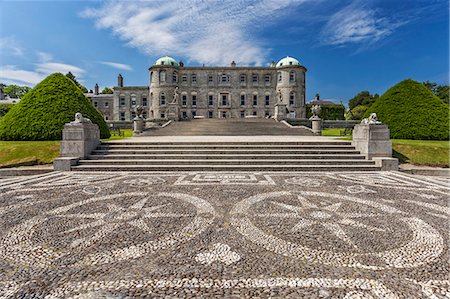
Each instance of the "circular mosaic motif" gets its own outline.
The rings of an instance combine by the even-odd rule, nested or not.
[[[213,207],[207,202],[197,197],[179,193],[163,193],[133,192],[102,196],[97,196],[50,210],[28,220],[12,228],[1,240],[0,251],[1,258],[32,266],[42,267],[51,265],[66,266],[81,266],[110,263],[139,257],[189,240],[198,235],[212,223],[215,213]]]
[[[407,268],[419,266],[431,262],[443,252],[443,239],[437,230],[419,218],[411,217],[399,210],[376,201],[344,195],[319,192],[299,191],[301,192],[273,192],[260,194],[246,199],[235,205],[231,212],[233,226],[246,238],[270,251],[283,255],[315,263],[344,267],[352,267],[376,270],[391,268]]]

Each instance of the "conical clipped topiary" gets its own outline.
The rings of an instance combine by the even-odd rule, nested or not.
[[[391,88],[380,97],[366,112],[364,117],[368,117],[372,113],[376,113],[379,120],[388,126],[391,134],[391,138],[398,139],[449,140],[449,106],[443,103],[442,100],[433,94],[422,83],[409,79],[401,82]]]
[[[60,73],[54,73],[43,80],[24,96],[19,103],[14,106],[0,121],[0,140],[60,140],[62,137],[62,131],[65,123],[73,121],[75,113],[80,112],[86,117],[99,126],[101,138],[110,138],[109,128],[101,115],[92,105],[88,99],[76,85],[73,81]]]

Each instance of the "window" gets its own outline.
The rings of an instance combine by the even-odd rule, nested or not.
[[[294,105],[295,101],[295,93],[293,92],[291,92],[289,98],[289,105]]]
[[[227,83],[231,80],[230,79],[228,75],[222,75],[221,78],[221,82],[223,83]]]
[[[208,118],[213,118],[213,111],[208,111]]]
[[[191,78],[191,82],[194,84],[198,83],[197,82],[197,76],[196,75],[192,75]]]
[[[105,121],[109,120],[109,118],[110,117],[106,116],[104,117]]]
[[[245,106],[245,94],[241,94],[240,99],[240,104],[241,106]]]
[[[98,106],[98,102],[96,101],[94,101],[94,107],[97,108]]]
[[[196,106],[197,104],[197,96],[196,95],[192,95],[192,106]]]
[[[134,120],[135,116],[136,118],[136,113],[133,111],[132,113],[131,111],[130,120]]]
[[[143,97],[142,100],[142,105],[145,107],[148,105],[147,98],[148,97]]]
[[[195,118],[196,116],[196,111],[192,111],[191,114],[192,114],[192,118]]]
[[[255,93],[253,96],[253,106],[257,106],[258,102],[258,97]]]
[[[222,113],[222,118],[227,118],[227,114],[224,110]]]
[[[121,121],[125,121],[125,112],[120,112],[120,119]]]
[[[131,98],[131,107],[135,107],[136,105],[136,98],[137,97],[133,96]]]
[[[208,77],[208,83],[213,83],[213,77],[214,76],[210,75]]]
[[[240,75],[240,83],[246,83],[246,76],[244,75]]]
[[[227,102],[228,96],[226,94],[222,94],[221,96],[222,100],[222,106],[226,106],[228,101]]]
[[[253,111],[253,116],[257,116],[257,112],[255,111]]]
[[[270,102],[270,95],[265,95],[265,105],[268,106],[269,106]]]
[[[187,83],[187,75],[183,75],[181,80],[183,84],[184,83]]]
[[[161,119],[164,119],[165,117],[165,113],[161,113],[160,116]]]
[[[165,105],[166,103],[166,98],[165,93],[161,93],[160,96],[160,105]]]
[[[176,72],[174,72],[172,76],[172,81],[173,83],[177,83],[178,81],[178,77]]]
[[[184,94],[182,96],[182,106],[186,106],[187,104],[187,96],[188,95]]]
[[[187,113],[188,112],[184,111],[182,113],[182,118],[185,119],[187,118]]]
[[[269,75],[265,75],[265,82],[266,84],[270,84],[271,78],[271,76]]]
[[[240,113],[240,117],[243,118],[245,118],[245,111],[241,111]]]
[[[265,117],[269,117],[270,115],[269,111],[266,110],[265,113]]]
[[[165,71],[161,71],[160,74],[160,82],[162,83],[166,81],[166,73]]]
[[[109,107],[109,102],[104,102],[104,107],[107,108]]]
[[[291,82],[295,82],[295,72],[293,71],[292,70],[289,74],[289,81]]]
[[[282,73],[280,72],[278,72],[277,76],[278,74],[278,82],[281,82],[282,80]]]
[[[208,104],[209,106],[213,106],[213,95],[208,95]]]
[[[142,113],[143,118],[146,119],[147,117],[147,113],[148,112],[144,111]]]
[[[259,83],[258,82],[258,75],[254,74],[252,76],[252,82],[255,84]]]
[[[123,107],[125,106],[125,99],[126,98],[122,97],[120,99],[120,106]]]

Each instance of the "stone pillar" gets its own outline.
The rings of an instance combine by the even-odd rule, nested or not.
[[[277,121],[281,121],[286,119],[286,104],[282,103],[278,102],[280,103],[275,104],[275,111],[274,116]]]
[[[60,144],[60,158],[54,160],[54,169],[62,171],[70,170],[70,167],[77,164],[75,163],[80,159],[85,159],[100,143],[100,132],[97,124],[93,124],[89,119],[82,117],[81,113],[77,113],[75,117],[75,121],[64,125],[62,140]]]
[[[322,123],[322,121],[320,117],[316,115],[310,118],[312,126],[312,132],[317,135],[321,135]]]
[[[168,106],[167,115],[169,120],[173,120],[176,121],[180,120],[180,113],[178,103],[169,103]]]
[[[365,155],[367,159],[371,159],[374,157],[392,157],[392,145],[390,139],[390,133],[389,129],[386,125],[380,124],[358,124],[354,126],[353,135],[353,139],[352,143],[355,147],[361,154]]]
[[[134,121],[134,134],[138,134],[143,132],[144,126],[144,121],[142,117],[140,116],[136,116],[138,117],[135,117],[133,121]]]

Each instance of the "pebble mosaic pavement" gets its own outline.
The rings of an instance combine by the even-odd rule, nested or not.
[[[44,175],[0,179],[0,298],[295,298],[430,298],[450,298],[449,263],[449,178],[405,175],[397,172],[330,173],[71,173],[56,172]]]

